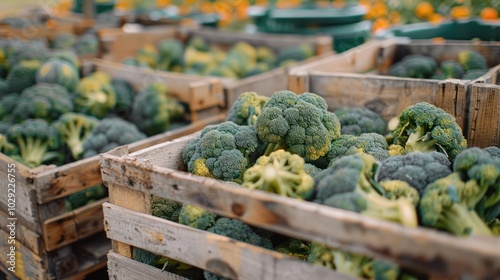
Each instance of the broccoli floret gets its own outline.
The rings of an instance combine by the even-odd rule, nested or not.
[[[159,59],[158,68],[164,70],[170,70],[173,66],[180,65],[184,65],[182,60],[184,51],[183,43],[176,39],[166,39],[158,42]]]
[[[38,70],[41,66],[41,62],[37,60],[23,60],[18,63],[12,67],[7,77],[6,81],[8,85],[7,93],[17,93],[21,92],[25,89],[30,87],[36,84],[36,75]]]
[[[84,34],[78,37],[73,47],[77,52],[78,54],[83,55],[96,55],[98,52],[99,42],[98,37],[94,34],[87,33],[89,34]]]
[[[49,122],[56,120],[62,115],[73,110],[73,104],[69,92],[63,87],[57,84],[37,84],[28,88],[23,91],[12,114],[14,121],[19,122],[31,118],[44,119]]]
[[[255,125],[256,120],[261,112],[264,105],[269,98],[265,96],[261,96],[254,92],[245,92],[240,95],[231,108],[228,113],[226,120],[231,121],[239,125]]]
[[[370,278],[370,279],[377,280],[390,280],[405,279],[410,280],[407,278],[398,278],[402,276],[400,268],[396,264],[376,259],[372,262],[370,266],[370,270],[372,274]]]
[[[400,198],[405,198],[412,202],[415,207],[417,206],[420,198],[418,191],[414,188],[410,186],[407,182],[399,180],[387,180],[379,182],[384,190],[384,197],[385,197],[391,200],[396,200]]]
[[[206,230],[215,224],[216,220],[219,218],[216,214],[204,209],[204,208],[186,204],[183,204],[179,214],[179,223],[185,225],[202,230]]]
[[[15,65],[24,60],[36,60],[42,62],[48,59],[48,50],[44,47],[38,44],[34,44],[17,41],[12,44],[11,52],[7,55],[7,63],[10,69]]]
[[[151,199],[151,214],[154,216],[169,220],[171,221],[178,222],[181,210],[183,204],[173,200],[153,195]]]
[[[310,247],[310,243],[309,242],[305,242],[301,240],[295,239],[290,238],[290,239],[282,243],[276,247],[276,251],[301,260],[307,260],[309,256]]]
[[[311,250],[309,255],[308,262],[317,265],[333,269],[341,273],[358,277],[363,277],[367,278],[367,273],[372,261],[371,258],[341,250],[336,248],[330,248],[321,244],[312,242],[311,246]]]
[[[122,118],[127,119],[130,117],[135,96],[135,92],[133,87],[127,80],[121,79],[112,79],[111,84],[113,88],[116,95],[116,104],[113,110],[114,114]]]
[[[93,201],[106,197],[108,194],[107,188],[101,184],[100,184],[75,193],[70,195],[66,199],[66,210],[71,211],[75,209],[85,205]]]
[[[51,58],[58,59],[65,61],[69,63],[75,67],[75,69],[80,69],[81,65],[80,61],[78,57],[73,51],[67,50],[58,50],[60,51],[56,51],[51,54]]]
[[[268,156],[261,156],[257,161],[255,165],[250,168],[244,173],[242,187],[250,189],[256,189],[278,194],[284,196],[301,199],[306,199],[310,198],[314,190],[314,179],[304,171],[304,159],[297,155],[292,154],[283,150],[276,150]]]
[[[114,108],[116,104],[116,94],[111,86],[111,85],[103,83],[95,77],[89,76],[91,77],[86,77],[80,80],[75,92],[75,107],[76,111],[82,113],[94,116],[100,118],[102,118]]]
[[[461,78],[464,73],[464,71],[460,64],[455,61],[449,60],[441,63],[440,69],[444,77],[444,79],[455,78]]]
[[[271,241],[268,237],[261,236],[255,232],[253,228],[246,224],[240,221],[235,219],[231,219],[222,217],[217,220],[214,225],[207,229],[207,231],[225,236],[239,241],[248,243],[253,245],[262,247],[268,249],[273,249]]]
[[[463,80],[474,80],[481,77],[481,76],[485,75],[488,71],[487,69],[476,69],[472,70],[466,71],[462,77]]]
[[[344,157],[333,163],[330,167],[319,173],[314,178],[316,185],[316,202],[330,206],[360,213],[364,215],[396,222],[409,227],[417,227],[417,218],[415,209],[410,200],[405,197],[393,200],[387,199],[378,192],[384,194],[384,189],[373,179],[376,172],[377,162],[372,156],[364,154],[357,154]]]
[[[11,93],[6,95],[0,99],[0,120],[9,123],[14,120],[13,119],[13,112],[20,99],[20,95],[15,93]]]
[[[149,136],[151,136],[165,131],[170,125],[170,115],[167,107],[169,102],[166,97],[166,93],[167,89],[165,85],[159,83],[155,83],[149,85],[139,92],[133,105],[131,119],[142,132]]]
[[[134,124],[118,118],[107,118],[100,121],[98,125],[92,130],[91,134],[87,137],[83,143],[83,158],[86,158],[107,152],[112,149],[120,146],[129,144],[146,138],[146,135],[140,132]]]
[[[342,157],[349,155],[360,153],[368,154],[374,157],[379,161],[382,161],[389,157],[388,150],[388,145],[385,139],[382,135],[374,133],[364,133],[358,136],[346,134],[342,135],[331,143],[331,147],[326,156],[326,160],[330,165],[337,160]]]
[[[9,142],[6,135],[5,136],[6,130],[5,132],[1,131],[3,132],[0,132],[0,152],[7,155],[14,155],[19,153],[18,149],[14,144]]]
[[[254,158],[256,158],[260,155],[256,155],[257,149],[261,145],[254,127],[250,126],[239,126],[232,122],[228,121],[220,124],[207,126],[201,133],[199,138],[193,140],[193,143],[186,145],[182,152],[183,161],[187,164],[188,172],[201,176],[212,177],[226,181],[241,180],[242,175]]]
[[[437,67],[437,63],[435,59],[431,57],[417,54],[409,55],[403,58],[403,60],[392,65],[388,72],[389,75],[393,75],[401,77],[422,78],[431,78],[435,71]]]
[[[386,132],[387,126],[386,122],[380,117],[380,115],[371,110],[367,108],[359,107],[344,107],[346,108],[341,108],[334,111],[340,122],[341,126],[341,134],[349,134],[358,136],[363,133],[375,133],[383,135]]]
[[[477,69],[486,69],[488,68],[486,60],[482,55],[482,54],[476,51],[472,50],[463,50],[458,53],[458,60],[459,62],[462,66],[465,71],[467,71]]]
[[[321,171],[323,170],[310,163],[305,163],[304,166],[304,171],[309,175],[312,177],[313,177]]]
[[[500,148],[496,146],[489,146],[491,147],[487,147],[483,148],[483,150],[489,153],[492,158],[500,159]]]
[[[55,151],[60,145],[55,129],[42,119],[28,119],[18,124],[16,124],[10,127],[7,133],[7,140],[17,146],[19,150],[19,154],[24,163],[25,163],[30,167],[35,167],[51,161],[60,157],[60,153]]]
[[[481,197],[481,191],[479,187],[471,181],[466,183],[462,181],[459,173],[453,173],[445,177],[437,180],[426,187],[420,202],[419,209],[422,222],[423,225],[448,231],[456,235],[467,235],[471,234],[488,235],[492,235],[491,231],[473,209]]]
[[[68,50],[72,49],[77,40],[77,37],[72,33],[63,32],[63,33],[58,34],[52,41],[52,48],[62,50]]]
[[[332,141],[340,136],[340,123],[335,114],[327,111],[327,105],[325,100],[321,97],[313,93],[304,93],[298,96],[294,93],[290,91],[279,91],[274,93],[264,106],[261,113],[257,118],[255,126],[259,137],[262,141],[268,144],[268,148],[265,154],[268,155],[273,151],[280,149],[284,149],[289,152],[296,154],[302,157],[307,161],[313,161],[325,155],[330,149]]]
[[[92,131],[99,122],[97,118],[78,113],[69,112],[64,114],[60,116],[58,120],[53,123],[54,128],[55,127],[61,138],[70,150],[72,155],[73,159],[80,159],[83,153],[83,143],[87,137],[89,137]]]
[[[302,44],[300,45],[286,48],[282,50],[277,54],[276,61],[276,65],[280,67],[285,66],[285,62],[298,62],[306,59],[314,55],[314,50],[312,46],[308,44]]]
[[[382,182],[386,180],[399,180],[407,182],[407,183],[418,191],[419,195],[422,195],[427,185],[452,173],[451,164],[447,157],[443,154],[438,152],[420,153],[422,152],[412,152],[405,155],[389,157],[381,163],[377,179]]]
[[[394,140],[392,144],[397,144],[403,146],[407,152],[416,151],[425,152],[436,151],[445,153],[452,162],[458,153],[467,148],[467,142],[462,133],[460,126],[456,123],[455,118],[440,108],[426,102],[422,102],[408,107],[401,112],[398,118],[399,122],[396,128],[392,133],[394,136]]]
[[[133,259],[142,263],[159,268],[162,268],[162,270],[170,271],[181,270],[186,270],[192,268],[192,266],[157,254],[148,251],[137,247],[133,247],[132,251],[132,255]]]

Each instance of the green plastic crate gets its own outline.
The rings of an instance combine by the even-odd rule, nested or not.
[[[115,4],[115,0],[110,0],[112,1],[97,3],[97,1],[96,0],[95,7],[95,12],[98,14],[113,11]],[[74,3],[73,8],[73,12],[78,13],[83,13],[83,4],[84,0],[75,0]]]
[[[413,39],[433,39],[431,38],[441,37],[448,40],[469,40],[477,38],[483,41],[500,41],[500,21],[483,21],[479,19],[468,19],[470,20],[451,21],[447,21],[437,25],[430,23],[418,23],[405,25],[380,32],[375,35],[377,38],[406,37]]]

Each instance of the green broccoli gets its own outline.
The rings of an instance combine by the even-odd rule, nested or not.
[[[0,152],[7,155],[15,155],[19,153],[18,149],[14,144],[9,142],[6,135],[5,136],[6,130],[5,132],[1,131],[0,134]]]
[[[0,77],[0,98],[3,98],[6,94],[7,96],[8,90],[8,85],[7,81],[3,79]],[[1,72],[0,75],[1,76]]]
[[[183,43],[176,39],[165,39],[158,43],[159,58],[158,69],[165,70],[170,70],[172,67],[177,65],[182,66],[183,64],[182,57],[183,59],[184,48]]]
[[[385,139],[382,135],[375,133],[364,133],[358,136],[346,134],[342,135],[331,143],[331,147],[325,157],[330,166],[335,161],[344,156],[360,153],[368,154],[374,156],[378,161],[382,161],[389,157],[387,143]]]
[[[9,123],[14,121],[13,116],[13,112],[20,99],[20,95],[16,93],[12,93],[6,95],[0,99],[0,120]]]
[[[155,83],[149,85],[139,92],[133,105],[130,119],[142,132],[149,136],[155,135],[163,132],[169,128],[170,124],[170,115],[167,109],[169,102],[166,97],[166,93],[167,89],[165,85],[159,83]]]
[[[405,275],[403,276],[402,272],[400,268],[396,264],[376,259],[371,262],[369,270],[371,271],[370,279],[377,280],[396,280],[401,279],[403,280],[408,278],[400,278],[400,277],[404,276],[409,277]]]
[[[208,228],[207,231],[216,234],[222,235],[239,241],[248,243],[253,245],[262,247],[268,249],[273,249],[272,243],[270,239],[266,237],[260,235],[256,233],[254,229],[248,225],[236,219],[231,219],[222,217],[216,220],[215,224]]]
[[[10,127],[7,133],[7,140],[17,146],[20,157],[24,163],[31,168],[36,167],[44,163],[50,162],[60,157],[60,153],[56,151],[60,144],[55,129],[42,119],[27,119],[20,123]]]
[[[480,188],[473,181],[463,182],[458,173],[452,173],[446,177],[439,179],[427,186],[421,198],[419,208],[422,224],[426,226],[448,231],[456,235],[467,235],[471,234],[486,235],[492,235],[492,232],[474,210],[474,208],[482,196]]]
[[[458,62],[450,60],[448,60],[441,63],[440,69],[444,77],[444,79],[455,78],[461,78],[464,73],[464,71],[460,64]]]
[[[195,138],[190,144],[186,145],[182,152],[182,158],[189,172],[197,175],[215,178],[226,181],[240,180],[248,166],[260,155],[255,154],[261,145],[254,127],[250,126],[239,126],[232,122],[227,121],[220,124],[207,126],[201,133],[199,138]]]
[[[163,270],[174,272],[178,270],[187,270],[192,268],[192,266],[163,256],[161,256],[143,249],[135,247],[133,247],[132,251],[132,255],[133,259],[142,263],[159,268]]]
[[[430,78],[435,72],[437,67],[437,63],[435,59],[431,57],[418,54],[412,54],[404,57],[401,61],[396,63],[391,66],[388,71],[388,75],[394,76],[416,78]]]
[[[68,50],[72,49],[77,40],[77,37],[72,33],[65,32],[58,34],[52,41],[52,47],[53,49],[64,50]]]
[[[500,147],[494,146],[490,146],[482,149],[483,150],[489,153],[492,158],[500,159]]]
[[[314,179],[304,171],[304,159],[297,155],[292,154],[283,150],[276,150],[268,156],[261,156],[253,166],[246,170],[243,176],[243,182],[242,187],[250,189],[256,189],[278,194],[284,196],[300,199],[307,199],[312,196],[314,189]]]
[[[274,65],[276,60],[275,54],[272,49],[271,49],[267,47],[261,46],[256,48],[256,58],[258,62],[263,62],[272,65]]]
[[[66,199],[66,210],[71,211],[87,204],[105,197],[108,195],[108,189],[104,185],[101,184],[94,186],[75,193],[70,195]]]
[[[133,87],[127,80],[121,79],[115,79],[115,78],[111,80],[111,85],[113,88],[116,95],[116,104],[112,112],[117,116],[126,119],[130,117],[135,96],[135,92]]]
[[[94,116],[98,118],[102,118],[114,108],[116,104],[116,94],[111,86],[103,83],[94,77],[90,76],[81,79],[75,91],[75,107],[76,111],[82,113]]]
[[[292,61],[294,62],[298,62],[306,59],[313,56],[314,55],[314,51],[313,47],[309,44],[302,44],[300,45],[286,48],[282,50],[277,54],[276,59],[276,65],[280,67]]]
[[[465,71],[473,70],[478,69],[486,69],[488,68],[486,60],[482,55],[482,54],[476,51],[472,50],[463,50],[458,53],[458,60],[461,65]]]
[[[239,125],[255,125],[256,120],[261,112],[264,105],[269,98],[265,96],[261,96],[254,92],[243,92],[238,98],[232,106],[229,111],[226,120],[231,121]]]
[[[78,37],[73,47],[79,55],[95,55],[98,53],[99,41],[97,35],[88,33],[82,35]]]
[[[25,89],[30,87],[36,84],[36,74],[38,70],[41,66],[41,62],[36,60],[23,60],[13,66],[10,71],[7,77],[6,81],[8,85],[7,93],[17,93],[21,92]]]
[[[146,138],[146,135],[140,132],[134,124],[118,118],[108,118],[101,120],[97,126],[92,130],[91,134],[87,137],[83,143],[83,158],[86,158],[107,152],[112,149],[120,146],[129,144]]]
[[[392,156],[381,162],[381,165],[376,179],[381,182],[388,180],[399,180],[407,182],[407,183],[418,191],[419,195],[422,195],[426,187],[431,183],[452,173],[451,164],[447,157],[443,154],[438,152],[420,153],[422,152],[412,152],[405,155],[397,156]]]
[[[302,157],[307,161],[313,161],[327,154],[330,149],[332,141],[340,136],[341,127],[338,119],[335,114],[327,111],[327,105],[325,100],[321,97],[313,93],[304,93],[298,96],[292,92],[287,90],[275,92],[264,106],[256,121],[255,126],[259,137],[268,147],[265,154],[268,155],[273,151],[280,149],[284,149],[289,152],[296,154]]]
[[[48,59],[49,55],[48,54],[48,50],[44,47],[38,44],[27,42],[23,42],[17,41],[10,46],[12,46],[11,51],[8,55],[7,60],[7,64],[10,69],[20,62],[24,60],[34,60],[42,62]]]
[[[100,122],[97,118],[82,114],[78,113],[69,112],[64,114],[60,116],[58,120],[53,123],[54,128],[55,127],[61,138],[70,150],[72,155],[73,159],[80,159],[83,153],[83,143],[87,137],[89,137],[92,131],[97,125]]]
[[[310,247],[310,243],[309,242],[305,242],[301,240],[291,238],[286,241],[278,245],[275,249],[276,251],[301,260],[307,260],[309,256]]]
[[[376,172],[377,162],[372,156],[364,154],[356,154],[341,158],[333,163],[330,167],[319,173],[314,177],[316,189],[316,197],[315,202],[329,206],[359,213],[376,218],[397,222],[408,227],[417,227],[417,217],[415,209],[411,201],[411,192],[407,192],[403,193],[403,197],[393,200],[388,199],[378,193],[385,193],[384,189],[373,179]]]
[[[21,95],[16,106],[12,113],[13,121],[18,122],[31,118],[44,119],[49,122],[56,120],[62,115],[73,110],[73,105],[70,94],[63,86],[56,84],[37,84],[24,90]]]
[[[485,75],[488,71],[487,69],[472,69],[474,70],[470,70],[466,71],[462,77],[463,80],[474,80],[481,77],[481,76]]]
[[[369,270],[371,265],[372,259],[361,255],[352,253],[335,248],[330,248],[322,244],[312,242],[308,262],[317,265],[333,269],[340,273],[362,278],[367,278],[367,273]]]
[[[183,204],[180,211],[179,216],[179,223],[185,225],[202,230],[206,230],[215,224],[216,221],[219,217],[214,213],[207,210],[203,208],[199,207],[193,205]]]
[[[305,163],[304,166],[304,171],[309,175],[312,177],[313,177],[321,171],[323,169],[321,169],[310,163]]]
[[[73,51],[69,50],[58,50],[60,51],[55,51],[52,53],[50,58],[53,59],[59,59],[65,61],[69,63],[75,67],[75,69],[80,69],[81,65],[80,61],[78,57]]]
[[[384,189],[384,197],[385,197],[391,200],[396,200],[400,198],[405,198],[409,200],[417,208],[420,197],[418,191],[406,182],[401,180],[388,180],[379,182],[380,186]]]
[[[341,126],[341,134],[349,134],[358,136],[363,133],[377,133],[382,135],[386,133],[387,126],[386,122],[380,117],[380,115],[371,110],[367,108],[359,107],[343,107],[345,108],[340,108],[334,111],[340,122]]]
[[[392,133],[394,137],[393,144],[401,145],[405,148],[406,152],[416,151],[425,152],[436,151],[444,153],[452,161],[458,153],[467,148],[467,142],[462,133],[460,126],[456,123],[455,118],[440,108],[425,102],[421,102],[406,108],[400,113],[398,118],[399,122],[396,128]]]
[[[154,216],[169,220],[171,221],[178,222],[180,214],[183,204],[179,202],[169,199],[153,195],[151,199],[151,214]]]

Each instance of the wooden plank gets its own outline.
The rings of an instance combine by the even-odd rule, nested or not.
[[[151,280],[165,279],[166,280],[187,280],[187,278],[165,271],[142,263],[129,258],[127,258],[113,252],[108,253],[108,262],[107,262],[109,277],[111,279],[130,280],[134,279]]]
[[[500,146],[500,86],[498,85],[476,83],[471,85],[469,121],[468,144],[471,146],[485,147],[490,146]]]
[[[43,240],[39,234],[29,229],[17,220],[16,219],[17,234],[16,239],[23,244],[34,253],[38,255],[42,255]],[[7,225],[13,220],[7,220],[12,217],[9,217],[4,211],[0,211],[0,215],[2,218],[0,221],[0,228],[7,229]]]
[[[468,125],[467,121],[468,115],[468,106],[467,85],[466,81],[455,79],[447,79],[449,80],[442,81],[438,84],[439,90],[436,100],[434,104],[435,105],[455,117],[457,123],[462,129],[463,136],[467,136]]]
[[[107,201],[107,197],[100,200],[84,206],[60,216],[46,220],[43,224],[43,237],[46,251],[49,252],[90,236],[104,230],[102,210],[102,204]]]
[[[348,276],[344,276],[325,267],[315,266],[282,254],[225,237],[172,222],[107,203],[103,206],[106,222],[109,227],[108,238],[123,242],[129,242],[134,246],[181,261],[213,272],[232,279],[261,279],[265,280],[282,279],[355,279]]]
[[[374,257],[389,258],[402,265],[424,271],[434,272],[440,274],[469,273],[478,276],[500,276],[500,239],[475,236],[471,236],[465,239],[429,229],[419,228],[406,228],[398,224],[364,217],[358,214],[308,202],[299,201],[259,191],[237,188],[220,181],[177,171],[180,158],[180,150],[192,137],[184,137],[167,143],[158,145],[127,156],[115,156],[110,153],[102,155],[101,161],[103,181],[127,187],[148,194],[152,194],[203,207],[220,215],[236,218],[253,225],[298,238],[320,242],[333,246],[339,245],[348,250]]]

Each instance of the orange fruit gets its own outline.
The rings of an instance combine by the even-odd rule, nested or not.
[[[464,6],[455,6],[457,7],[453,7],[450,12],[451,17],[455,19],[465,19],[469,17],[470,15],[470,11],[468,7]]]
[[[442,19],[443,21],[443,16],[441,14],[437,13],[434,13],[428,17],[428,21],[432,23],[437,24],[441,23]]]
[[[486,7],[481,10],[480,15],[481,19],[486,20],[497,20],[499,17],[498,11],[492,7]]]
[[[390,21],[386,18],[379,18],[375,20],[372,26],[372,31],[376,31],[386,29],[389,27],[390,27]]]
[[[433,14],[434,14],[434,8],[432,4],[426,1],[424,1],[417,4],[417,6],[415,8],[415,15],[420,18],[425,19],[423,18],[427,18]]]

